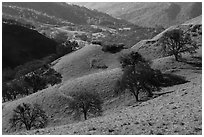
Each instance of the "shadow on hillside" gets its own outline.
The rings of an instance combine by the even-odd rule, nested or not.
[[[166,73],[162,74],[161,75],[158,79],[158,85],[160,88],[164,87],[168,87],[176,85],[183,84],[188,82],[190,82],[186,80],[185,77],[173,74],[164,74]],[[141,97],[141,98],[138,102],[134,102],[137,104],[133,105],[133,103],[130,103],[129,106],[138,106],[143,102],[145,102],[154,98],[156,98],[160,96],[174,92],[175,91],[163,92],[159,92],[160,90],[153,92],[153,96],[151,97],[146,96],[146,95]]]
[[[196,56],[194,57],[192,57],[191,60],[183,59],[182,62],[183,62],[190,65],[198,70],[202,70],[202,57]]]
[[[132,106],[139,106],[142,102],[146,102],[147,101],[158,97],[166,94],[169,94],[175,91],[169,91],[167,92],[162,92],[158,93],[156,92],[155,94],[154,92],[152,97],[148,97],[144,98],[143,99],[138,101],[137,103],[136,101],[136,104]]]
[[[190,82],[186,80],[185,77],[173,74],[168,73],[164,73],[163,75],[162,73],[162,76],[159,80],[160,85],[158,86],[163,87],[167,87],[176,85],[183,84],[188,82]]]
[[[153,98],[156,98],[160,96],[174,92],[175,91],[170,91],[166,92],[156,93],[155,92]]]

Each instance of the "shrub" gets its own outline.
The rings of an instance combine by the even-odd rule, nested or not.
[[[86,41],[88,40],[88,36],[86,34],[83,34],[75,36],[81,39],[81,40]]]
[[[42,128],[46,126],[48,121],[48,117],[38,104],[34,104],[32,107],[30,104],[23,103],[22,105],[18,105],[14,110],[14,114],[13,114],[12,118],[9,119],[10,125],[11,123],[11,128],[17,127],[20,128],[25,127],[27,131],[28,130],[31,130],[31,128]]]
[[[186,33],[182,32],[184,31],[180,29],[175,29],[168,31],[160,38],[159,42],[162,46],[162,49],[165,54],[170,55],[174,55],[176,60],[177,62],[181,56],[181,53],[187,52],[191,54],[195,53],[198,47],[191,39],[190,35]]]
[[[94,58],[90,59],[90,68],[104,69],[108,68],[108,66],[107,66],[102,62],[98,59]]]
[[[45,78],[47,84],[51,84],[52,86],[61,82],[62,81],[62,77],[60,73],[56,72],[53,68],[49,68],[46,72],[43,77]]]
[[[39,90],[41,90],[45,88],[47,84],[46,79],[41,76],[38,74],[34,72],[32,73],[31,73],[25,76],[24,81],[25,79],[25,83],[26,81],[30,87],[32,87],[34,93],[38,91]]]
[[[195,37],[199,35],[197,33],[193,33],[192,36]]]
[[[2,83],[2,95],[3,101],[4,103],[7,99],[8,101],[13,99],[12,98],[12,97],[9,91],[10,91],[8,85],[6,83]]]
[[[102,45],[102,42],[98,40],[94,40],[90,42],[93,44],[100,45]]]
[[[71,109],[71,113],[73,113],[75,118],[79,119],[82,113],[84,115],[84,119],[87,120],[87,116],[90,115],[98,116],[102,114],[102,100],[98,94],[85,91],[81,91],[81,92],[74,93],[71,95],[73,98],[74,99],[70,102],[69,107]]]
[[[124,46],[126,45],[122,44],[103,44],[102,47],[102,51],[106,52],[115,53],[120,52],[123,48],[124,50]]]
[[[2,81],[5,82],[9,81],[13,79],[15,75],[15,71],[13,69],[9,68],[4,68],[2,71]]]
[[[59,57],[64,56],[64,55],[69,53],[75,50],[77,50],[75,49],[79,46],[77,42],[75,41],[66,41],[60,44],[56,47],[56,52]]]
[[[191,30],[191,32],[197,32],[197,30],[199,30],[201,26],[202,25],[197,24],[193,26]]]

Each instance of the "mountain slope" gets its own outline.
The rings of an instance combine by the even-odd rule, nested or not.
[[[3,68],[8,67],[15,67],[24,63],[30,61],[34,59],[39,59],[46,56],[56,52],[56,47],[57,43],[55,41],[48,38],[44,36],[36,31],[23,26],[18,25],[9,23],[7,22],[3,22],[2,27],[2,58]]]
[[[177,2],[172,3],[168,2],[161,3],[155,2],[120,2],[108,2],[104,3],[90,2],[86,2],[82,3],[73,3],[76,4],[81,5],[87,7],[87,8],[96,9],[103,12],[107,13],[115,17],[124,19],[129,21],[138,25],[152,27],[156,25],[161,25],[165,27],[169,27],[169,26],[182,23],[187,20],[198,16],[202,14],[202,3],[196,2],[198,3],[179,2],[181,3]]]
[[[75,5],[70,5],[66,3],[50,2],[12,2],[6,3],[8,2],[3,2],[2,4],[2,8],[3,16],[10,18],[11,17],[21,19],[28,20],[31,22],[41,23],[57,25],[64,25],[72,23],[77,24],[103,24],[103,22],[107,22],[109,21],[113,23],[121,23],[126,21],[124,21],[118,20],[104,13],[99,12],[90,10],[84,7],[80,7]]]

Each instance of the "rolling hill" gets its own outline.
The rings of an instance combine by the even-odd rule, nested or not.
[[[189,32],[189,33],[192,37],[192,39],[196,41],[198,44],[202,45],[202,32],[201,34],[197,31],[198,32],[193,32],[193,27],[197,25],[201,25],[201,27],[199,27],[199,31],[202,31],[202,16],[199,16],[197,17],[187,21],[184,23],[180,25],[177,25],[171,26],[151,39],[146,40],[142,40],[130,48],[134,51],[138,51],[139,52],[147,58],[149,59],[153,59],[160,58],[164,56],[160,49],[161,49],[161,46],[158,45],[157,41],[161,38],[164,33],[168,31],[176,28],[180,28]],[[201,51],[201,47],[199,50],[200,50],[199,52]]]
[[[104,64],[109,67],[106,69],[113,69],[119,66],[119,62],[117,59],[118,55],[116,54],[107,53],[102,51],[102,47],[98,45],[88,45],[88,44],[81,49],[70,54],[68,54],[62,57],[53,63],[54,65],[55,63],[54,68],[55,70],[62,74],[63,78],[64,82],[65,81],[72,78],[72,79],[75,78],[85,75],[102,71],[104,69],[99,69],[91,68],[91,60],[94,59],[98,60],[101,64]]]
[[[173,3],[167,2],[160,3],[156,2],[124,2],[94,2],[81,2],[77,3],[73,3],[75,4],[87,7],[87,8],[99,10],[99,11],[107,13],[117,18],[120,18],[141,26],[153,27],[157,25],[161,25],[165,27],[168,27],[173,25],[182,23],[189,19],[194,18],[202,14],[202,3],[196,2],[198,3],[180,2],[171,2]]]
[[[47,128],[38,130],[15,132],[9,134],[201,134],[201,79],[201,75],[202,69],[180,62],[175,63],[173,57],[155,59],[153,62],[153,67],[164,71],[177,70],[173,73],[180,75],[185,76],[189,82],[181,85],[176,85],[172,87],[163,88],[162,92],[167,94],[162,94],[144,102],[136,103],[134,102],[134,98],[130,96],[122,97],[115,97],[112,89],[115,81],[121,74],[118,68],[97,73],[87,75],[77,78],[68,80],[62,84],[43,90],[29,96],[11,102],[3,103],[3,132],[6,134],[10,132],[8,128],[8,120],[12,113],[11,112],[14,107],[23,102],[35,103],[37,102],[41,104],[43,108],[49,116],[50,122]],[[95,118],[91,118],[85,121],[73,121],[72,117],[67,114],[67,107],[69,100],[69,92],[79,91],[83,92],[84,89],[89,90],[94,90],[101,95],[105,103],[103,106],[104,112],[103,116]]]

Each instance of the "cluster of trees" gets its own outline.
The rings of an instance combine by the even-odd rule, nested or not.
[[[13,69],[9,68],[4,68],[2,72],[3,89],[2,91],[3,99],[4,103],[5,101],[14,100],[19,96],[29,95],[29,94],[37,92],[37,91],[45,88],[49,85],[52,85],[60,83],[61,81],[62,76],[54,70],[55,69],[50,68],[50,63],[56,59],[62,56],[75,50],[77,46],[78,48],[78,43],[75,41],[65,41],[57,46],[56,53],[57,54],[52,54],[43,58],[40,60],[34,60],[18,66]]]
[[[35,29],[35,26],[34,26],[29,23],[23,22],[19,22],[15,20],[4,18],[2,19],[4,23],[7,22],[5,23],[13,24],[26,27],[31,29]]]
[[[78,43],[75,41],[68,41],[70,40],[63,42],[56,47],[56,52],[58,56],[59,57],[64,56],[66,54],[71,53],[71,52],[76,50],[77,48],[78,47],[79,47]]]
[[[43,89],[50,85],[52,85],[60,83],[62,78],[61,74],[60,74],[53,69],[49,67],[47,68],[40,68],[27,74],[13,80],[8,82],[3,82],[2,87],[2,91],[3,101],[15,100],[18,96],[23,96],[31,94]]]

